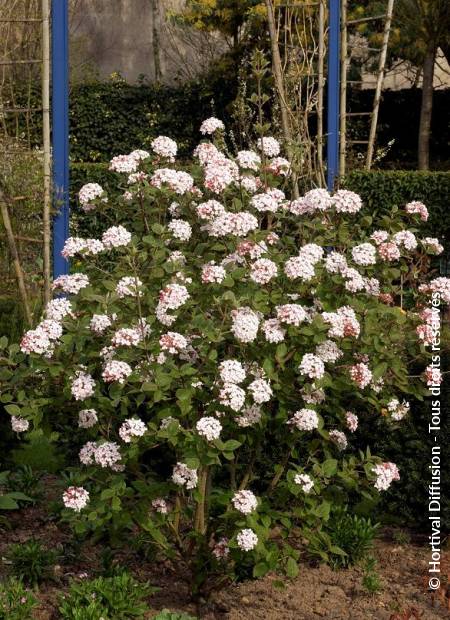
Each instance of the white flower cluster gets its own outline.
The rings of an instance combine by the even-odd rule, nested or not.
[[[376,248],[372,244],[368,243],[363,243],[352,248],[352,257],[355,263],[359,265],[364,266],[374,265],[376,262]]]
[[[110,249],[128,245],[131,240],[131,233],[124,228],[124,227],[120,225],[118,226],[113,226],[109,228],[103,233],[102,238],[102,242],[105,248]]]
[[[344,355],[343,351],[337,346],[335,342],[330,340],[327,340],[317,345],[315,354],[325,363],[334,363]]]
[[[131,368],[128,363],[115,360],[113,360],[106,363],[103,370],[102,375],[103,380],[107,383],[116,381],[120,384],[124,384],[129,375],[133,372]]]
[[[295,412],[292,417],[287,423],[294,426],[299,430],[304,431],[310,431],[318,428],[319,423],[319,419],[315,410],[304,408],[300,410]]]
[[[232,503],[235,509],[240,512],[247,515],[253,513],[257,508],[257,499],[253,493],[249,490],[240,490],[234,494],[232,499]]]
[[[275,193],[275,189],[264,193],[258,194],[253,197],[250,202],[251,206],[259,212],[266,212],[275,213],[279,209],[281,201],[279,196]]]
[[[351,431],[349,432],[354,432],[357,430],[359,421],[357,415],[349,411],[347,411],[345,415],[346,422],[347,428]]]
[[[294,480],[295,484],[300,485],[302,489],[305,494],[309,494],[312,489],[314,485],[314,481],[312,479],[308,474],[303,473],[299,473],[294,476]]]
[[[360,326],[353,309],[349,306],[342,306],[335,312],[323,313],[322,316],[323,320],[331,326],[328,332],[328,336],[331,338],[358,337],[360,333]]]
[[[179,461],[173,468],[172,479],[174,483],[180,486],[184,486],[188,489],[192,489],[196,487],[198,483],[198,479],[197,470],[188,468],[187,465]]]
[[[105,193],[103,189],[99,184],[95,183],[87,183],[80,188],[78,195],[80,204],[82,208],[85,212],[95,209],[96,205],[93,201],[100,198],[103,202],[107,202],[107,198]]]
[[[340,213],[345,213],[354,214],[358,212],[362,207],[362,202],[361,197],[357,194],[353,192],[348,190],[340,189],[333,196],[333,202],[337,212]]]
[[[214,117],[210,117],[202,122],[200,128],[200,132],[204,135],[210,135],[214,133],[218,130],[224,130],[225,126],[222,121]]]
[[[264,258],[260,258],[254,262],[251,266],[250,278],[256,283],[262,285],[266,284],[272,280],[277,274],[277,265],[272,261],[268,259]]]
[[[190,225],[187,221],[180,219],[174,219],[168,224],[168,228],[172,234],[174,238],[183,241],[188,241],[191,237],[192,233],[192,229]]]
[[[143,334],[141,329],[137,328],[121,328],[116,331],[112,338],[111,343],[113,347],[127,346],[137,346],[141,342]]]
[[[113,157],[110,162],[109,169],[115,172],[122,173],[127,173],[129,174],[136,171],[138,167],[139,163],[139,159],[130,154],[127,155],[120,155]]]
[[[108,315],[100,314],[94,314],[90,321],[90,329],[94,332],[98,334],[103,333],[106,329],[112,325],[112,320]]]
[[[142,292],[140,290],[143,285],[142,281],[139,278],[131,276],[125,276],[120,279],[116,286],[116,292],[120,299],[129,296],[136,297],[137,295],[142,296]]]
[[[52,286],[53,289],[61,289],[64,293],[77,294],[81,290],[89,285],[89,279],[87,275],[80,273],[74,273],[76,274],[67,275],[65,274],[60,276],[53,281]]]
[[[203,437],[208,441],[212,441],[219,438],[222,430],[222,426],[218,420],[213,417],[207,416],[201,418],[196,424],[196,429],[199,435]]]
[[[211,551],[217,560],[222,560],[229,555],[229,540],[225,537],[221,537],[219,541],[215,543]]]
[[[202,267],[201,279],[203,284],[214,283],[220,283],[224,280],[226,276],[226,272],[224,268],[220,265],[215,265],[214,262],[210,262]]]
[[[276,307],[277,320],[281,322],[290,325],[298,326],[309,318],[305,310],[301,305],[297,304],[284,304],[284,305]]]
[[[98,418],[97,413],[95,409],[84,409],[79,412],[78,417],[78,424],[79,428],[83,428],[85,429],[92,428],[98,422]]]
[[[93,256],[98,254],[104,250],[105,248],[104,244],[99,240],[89,238],[87,239],[79,237],[69,237],[65,242],[64,246],[60,254],[66,259],[71,258],[79,254],[87,256]]]
[[[400,403],[398,399],[394,398],[388,402],[387,407],[391,417],[395,421],[401,421],[404,417],[408,415],[410,410],[410,405],[406,400]]]
[[[236,339],[244,343],[252,342],[256,339],[259,327],[259,316],[249,307],[243,307],[232,311],[232,323],[231,330]]]
[[[130,443],[134,437],[141,437],[145,434],[147,429],[146,424],[142,420],[135,418],[132,418],[125,420],[119,429],[119,435],[125,443]]]
[[[56,321],[61,321],[67,316],[72,316],[72,303],[68,299],[64,298],[58,298],[50,301],[47,305],[45,310],[45,314],[46,318]]]
[[[346,436],[342,431],[336,430],[331,430],[329,433],[330,440],[337,446],[339,450],[344,450],[346,449],[348,445],[348,441]]]
[[[89,492],[82,487],[71,486],[67,488],[62,497],[65,507],[74,510],[75,512],[79,512],[86,507],[89,501]]]
[[[169,508],[167,503],[165,499],[161,498],[156,498],[152,500],[151,504],[153,509],[157,512],[161,514],[166,514],[169,512]]]
[[[242,212],[234,213],[226,212],[211,221],[205,228],[210,236],[215,237],[223,237],[229,235],[240,237],[245,237],[252,231],[258,229],[258,221],[254,215],[246,211],[240,211]]]
[[[159,343],[162,351],[166,351],[172,354],[178,354],[186,349],[188,345],[186,338],[182,335],[176,332],[168,332],[160,337]]]
[[[397,467],[394,463],[390,462],[385,462],[374,466],[373,471],[376,475],[376,479],[374,483],[375,488],[379,491],[383,491],[389,488],[393,481],[400,479],[399,471]]]
[[[71,392],[73,396],[76,400],[84,400],[92,396],[93,396],[95,388],[95,382],[91,375],[87,373],[84,370],[80,370],[75,373],[75,377],[72,379],[71,388]]]
[[[267,171],[275,175],[286,176],[288,175],[291,169],[291,165],[289,161],[282,157],[276,157],[270,160],[266,168]]]
[[[244,428],[255,425],[261,420],[262,414],[261,410],[258,405],[253,405],[246,408],[242,411],[241,415],[235,418],[236,423],[241,427]]]
[[[262,330],[267,341],[271,343],[278,343],[283,341],[285,337],[286,332],[281,326],[280,320],[276,319],[269,319],[264,321],[262,325]]]
[[[261,378],[258,378],[251,382],[248,387],[248,391],[252,394],[253,399],[256,404],[261,404],[269,401],[273,394],[272,390],[269,383],[265,380]]]
[[[11,416],[11,427],[13,431],[14,432],[19,433],[26,432],[29,428],[29,421],[26,419],[20,416]]]
[[[236,384],[228,382],[222,385],[219,392],[219,400],[220,404],[226,407],[230,407],[233,411],[238,412],[241,410],[244,405],[246,395],[244,390]]]
[[[271,157],[277,157],[281,150],[279,142],[275,138],[268,136],[270,137],[263,137],[258,140],[258,147],[266,156]]]
[[[178,171],[168,168],[162,168],[156,170],[153,174],[150,181],[151,185],[155,187],[160,188],[165,185],[174,192],[179,195],[183,195],[193,190],[194,184],[194,180],[191,175],[183,171]]]
[[[324,363],[320,357],[314,354],[308,353],[303,355],[302,361],[298,367],[300,374],[305,375],[312,379],[318,379],[322,378],[325,372],[325,368]]]
[[[428,220],[429,214],[426,206],[422,202],[414,201],[406,204],[405,209],[406,213],[411,214],[418,214],[421,220],[426,222]]]
[[[253,550],[257,546],[258,542],[258,537],[253,530],[249,528],[245,528],[240,531],[237,535],[236,539],[238,545],[240,549],[246,552]]]
[[[400,231],[394,234],[393,239],[394,243],[398,246],[403,247],[407,250],[412,250],[416,249],[417,245],[417,240],[415,236],[412,232],[407,230],[403,231]]]
[[[249,170],[257,171],[261,163],[261,157],[254,151],[248,150],[244,150],[237,153],[237,161],[240,167]]]
[[[207,221],[211,221],[222,215],[226,213],[225,207],[222,204],[215,200],[210,200],[196,206],[196,213],[199,218]]]
[[[372,379],[372,373],[367,365],[367,364],[361,362],[355,365],[350,368],[350,376],[353,381],[362,389],[366,387],[371,383]]]
[[[166,159],[171,162],[174,162],[177,154],[177,143],[169,137],[163,136],[159,136],[151,142],[151,147],[154,152],[161,157]]]
[[[110,468],[114,471],[121,471],[123,468],[119,446],[114,442],[105,442],[101,443],[91,442],[87,442],[81,449],[79,453],[80,462],[85,465],[92,465],[95,463],[99,465],[103,468]]]
[[[246,378],[246,374],[245,370],[240,362],[232,359],[233,360],[225,360],[220,363],[219,368],[219,372],[221,380],[225,383],[230,383],[239,384],[243,382]]]
[[[437,238],[436,238],[427,237],[422,240],[422,244],[429,253],[432,253],[436,255],[440,255],[444,250],[444,246],[441,244]]]
[[[44,319],[34,330],[30,330],[25,333],[21,340],[20,347],[22,352],[28,354],[34,353],[40,355],[44,355],[49,358],[52,355],[56,341],[61,337],[63,331],[60,322],[52,319]]]

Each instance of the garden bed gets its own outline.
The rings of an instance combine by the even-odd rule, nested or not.
[[[419,538],[406,542],[407,536],[385,529],[373,550],[381,588],[377,594],[369,594],[362,581],[367,571],[362,567],[333,571],[329,566],[301,562],[299,576],[295,579],[282,581],[278,575],[270,574],[261,580],[252,580],[230,585],[221,592],[213,594],[209,603],[202,604],[199,609],[189,601],[187,586],[180,575],[174,572],[168,563],[145,561],[128,544],[114,554],[114,563],[129,568],[139,581],[149,581],[151,585],[161,589],[151,597],[148,619],[164,608],[200,615],[205,620],[225,619],[230,620],[311,620],[316,619],[389,620],[395,613],[416,610],[422,620],[435,620],[448,616],[441,600],[434,600],[426,590],[424,579],[427,573],[428,550]],[[33,617],[37,620],[57,620],[58,597],[67,590],[69,580],[83,574],[94,578],[102,569],[102,556],[105,552],[105,547],[88,543],[76,551],[71,547],[71,534],[57,525],[49,514],[39,507],[30,507],[11,514],[10,521],[12,528],[0,538],[0,555],[4,557],[10,544],[24,542],[33,537],[42,541],[45,546],[58,549],[61,553],[60,563],[54,567],[55,579],[42,584],[37,595],[40,604]],[[1,570],[4,576],[8,571],[8,565],[3,561]],[[400,618],[415,620],[415,615]]]

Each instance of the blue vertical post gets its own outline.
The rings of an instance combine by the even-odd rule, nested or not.
[[[328,101],[327,112],[327,183],[329,191],[333,190],[336,178],[339,174],[339,112],[340,88],[340,0],[329,0],[329,14],[328,69],[328,90],[327,97]]]
[[[61,251],[69,234],[69,115],[68,103],[69,83],[69,52],[68,29],[68,0],[52,0],[52,8],[51,12],[52,20],[52,143],[53,183],[55,207],[57,211],[53,224],[53,277],[68,273],[69,264],[61,255]]]

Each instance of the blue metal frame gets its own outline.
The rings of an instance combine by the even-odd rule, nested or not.
[[[328,58],[328,98],[327,113],[328,117],[327,132],[327,184],[329,191],[333,191],[336,178],[339,174],[339,112],[340,92],[340,28],[341,14],[340,0],[329,0],[329,25]]]
[[[53,274],[55,278],[69,272],[69,264],[60,254],[69,233],[69,96],[69,52],[68,29],[68,0],[52,0],[52,122],[53,176],[55,206],[58,212],[54,219],[53,228]],[[339,102],[340,68],[340,0],[329,0],[328,84],[327,137],[327,184],[329,191],[333,190],[336,178],[339,174]]]
[[[61,251],[69,234],[69,110],[68,106],[69,94],[69,52],[68,29],[68,0],[52,0],[52,8],[51,12],[52,22],[52,152],[54,196],[55,206],[58,212],[54,219],[53,226],[53,274],[54,278],[69,272],[69,264],[61,255]]]

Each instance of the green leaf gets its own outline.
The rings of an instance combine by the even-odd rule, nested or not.
[[[20,415],[21,413],[21,409],[15,404],[5,405],[5,410],[10,414],[16,416]]]
[[[253,571],[253,575],[255,578],[259,578],[265,575],[270,569],[268,565],[264,562],[259,562],[254,566]]]
[[[16,501],[8,495],[0,495],[0,510],[13,510],[18,508],[19,507]]]
[[[299,569],[298,564],[295,560],[295,559],[290,557],[287,561],[286,568],[286,575],[290,578],[296,578],[299,573]]]
[[[321,466],[324,476],[329,477],[331,477],[336,474],[338,463],[339,462],[335,459],[326,459]]]
[[[237,449],[238,448],[242,445],[241,442],[240,442],[236,440],[227,440],[224,445],[223,450],[229,452],[227,451],[232,451]]]

